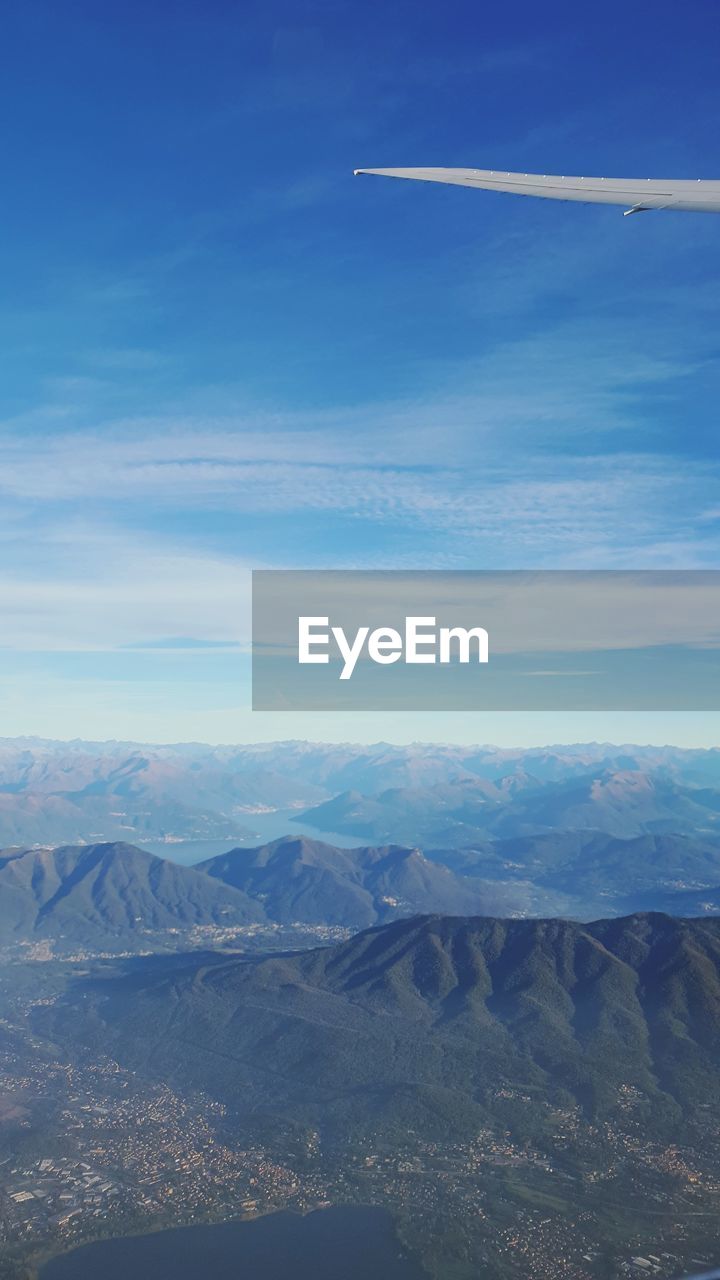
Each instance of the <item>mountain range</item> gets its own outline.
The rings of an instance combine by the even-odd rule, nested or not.
[[[248,925],[287,926],[309,925],[356,930],[376,922],[438,909],[451,912],[485,909],[492,898],[481,885],[425,858],[420,851],[399,846],[345,850],[292,836],[255,849],[236,849],[191,869],[126,844],[112,843],[0,852],[0,946],[14,948],[47,941],[58,955],[92,950],[110,952],[176,948],[224,941],[220,934],[242,930]]]
[[[304,928],[310,942],[316,929],[360,930],[392,920],[429,913],[461,916],[479,913],[515,917],[551,914],[580,919],[654,909],[693,917],[720,912],[720,844],[684,835],[646,835],[624,840],[592,832],[557,832],[514,840],[488,841],[467,848],[424,851],[400,845],[339,848],[310,838],[289,836],[255,848],[239,847],[189,868],[121,842],[39,849],[0,851],[0,947],[16,950],[41,941],[52,945],[53,954],[181,949],[193,945],[247,945],[249,925],[286,930],[288,944],[298,945],[292,931]]]
[[[622,838],[656,832],[688,832],[720,837],[720,789],[685,785],[664,773],[635,770],[612,771],[601,768],[579,778],[541,783],[526,776],[512,776],[493,782],[483,779],[463,779],[421,788],[393,788],[371,796],[350,790],[303,813],[303,821],[315,828],[382,842],[393,832],[395,839],[427,845],[448,845],[453,847],[489,837],[518,837],[550,831],[572,829],[600,831]]]
[[[303,816],[319,832],[346,832],[367,844],[459,845],[483,838],[521,836],[561,827],[603,830],[622,838],[655,831],[713,832],[720,821],[720,750],[583,744],[522,750],[418,744],[406,746],[292,742],[214,747],[197,744],[152,745],[120,742],[59,742],[27,738],[0,740],[0,845],[52,845],[77,843],[210,840],[258,844],[256,816],[276,811]]]
[[[77,1052],[101,1048],[141,1074],[202,1088],[242,1113],[256,1109],[333,1134],[388,1132],[410,1126],[427,1136],[469,1133],[502,1111],[502,1096],[527,1095],[526,1130],[542,1126],[543,1107],[574,1108],[596,1123],[619,1115],[630,1090],[656,1133],[673,1133],[687,1118],[715,1108],[720,1100],[717,1065],[720,1048],[720,921],[680,921],[660,914],[643,914],[585,925],[559,920],[423,917],[380,926],[333,947],[261,960],[201,960],[169,971],[142,965],[120,977],[77,981],[53,1007],[39,1009],[37,1026]]]

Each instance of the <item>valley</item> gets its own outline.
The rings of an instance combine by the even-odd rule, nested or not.
[[[89,824],[75,843],[14,843],[0,853],[0,1278],[10,1280],[62,1280],[69,1249],[104,1240],[109,1269],[119,1240],[170,1266],[178,1228],[224,1232],[243,1249],[242,1225],[289,1213],[317,1226],[334,1212],[389,1212],[406,1264],[435,1280],[608,1279],[646,1274],[673,1280],[716,1258],[720,1184],[720,844],[713,826],[720,774],[716,753],[592,746],[521,753],[441,748],[326,749],[293,743],[253,749],[147,748],[130,768],[126,747],[32,747],[18,775],[19,747],[5,745],[5,786],[57,789],[60,779],[92,788],[181,794],[190,808],[258,788],[257,808],[293,798],[283,833],[263,842],[229,839],[189,864],[171,857],[177,840],[159,836],[161,856],[131,842],[91,839]],[[337,844],[310,833],[325,811],[344,833]],[[206,1237],[221,1260],[223,1234]]]

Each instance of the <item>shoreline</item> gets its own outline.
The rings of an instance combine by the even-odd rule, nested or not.
[[[100,1233],[89,1238],[70,1243],[65,1246],[49,1247],[38,1251],[27,1260],[28,1280],[41,1280],[43,1269],[55,1259],[72,1254],[91,1245],[131,1239],[138,1239],[164,1233],[256,1221],[278,1214],[288,1214],[301,1218],[331,1210],[354,1209],[379,1211],[388,1215],[398,1248],[407,1258],[412,1260],[423,1274],[428,1274],[422,1260],[411,1250],[401,1234],[398,1217],[382,1206],[351,1201],[341,1201],[337,1203],[325,1203],[303,1209],[277,1205],[260,1210],[223,1217],[172,1223],[156,1221],[143,1228],[124,1232]]]
[[[170,1223],[156,1221],[139,1229],[122,1232],[100,1233],[91,1237],[56,1247],[49,1246],[38,1251],[28,1259],[28,1280],[40,1280],[42,1269],[56,1258],[69,1255],[93,1244],[119,1240],[132,1239],[159,1234],[163,1232],[213,1226],[225,1223],[250,1221],[263,1218],[279,1212],[290,1212],[302,1217],[317,1210],[296,1210],[285,1207],[275,1207],[243,1214],[234,1214],[229,1217],[203,1219],[184,1222]]]

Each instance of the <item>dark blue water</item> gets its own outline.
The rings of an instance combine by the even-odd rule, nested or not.
[[[175,1229],[147,1235],[92,1243],[48,1262],[40,1271],[40,1280],[125,1280],[151,1277],[155,1280],[270,1280],[386,1280],[426,1280],[420,1268],[402,1253],[389,1215],[382,1209],[363,1207],[338,1207],[317,1211],[304,1217],[284,1211],[253,1220]]]

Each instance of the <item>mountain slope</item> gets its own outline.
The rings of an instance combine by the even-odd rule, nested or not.
[[[182,931],[194,926],[234,926],[264,918],[262,910],[239,891],[214,882],[198,872],[161,859],[127,844],[105,844],[66,846],[55,849],[7,850],[0,853],[0,944],[48,939],[66,951],[89,946],[105,949],[122,946],[137,949],[139,942],[157,940],[170,930]]]
[[[377,841],[393,838],[425,846],[455,846],[489,838],[512,838],[565,829],[597,830],[621,838],[659,832],[690,832],[708,836],[720,834],[720,791],[714,788],[685,786],[663,773],[650,773],[637,770],[603,771],[541,783],[528,775],[510,776],[492,783],[479,779],[462,779],[419,789],[390,789],[374,796],[350,790],[303,813],[303,821],[321,831],[329,830]]]
[[[670,1131],[686,1117],[720,1101],[720,921],[677,921],[663,915],[641,915],[583,926],[566,921],[428,917],[398,922],[365,932],[338,946],[254,963],[237,961],[189,966],[184,972],[154,977],[149,971],[81,987],[50,1011],[40,1011],[42,1024],[73,1047],[104,1045],[135,1070],[208,1089],[240,1109],[260,1107],[337,1132],[371,1132],[380,1127],[414,1125],[420,1133],[464,1131],[496,1117],[501,1092],[523,1090],[534,1100],[525,1124],[542,1124],[543,1106],[580,1107],[589,1117],[609,1119],[618,1114],[627,1088],[638,1092],[656,1131]]]
[[[473,881],[460,879],[444,866],[429,860],[417,849],[393,845],[375,848],[342,849],[302,837],[285,837],[254,849],[236,849],[200,864],[198,870],[246,893],[261,904],[269,919],[286,924],[297,922],[338,925],[359,929],[389,918],[426,912],[465,913],[479,908],[482,893]]]

